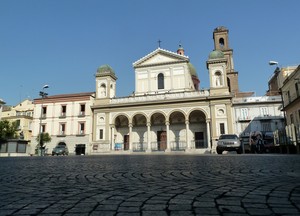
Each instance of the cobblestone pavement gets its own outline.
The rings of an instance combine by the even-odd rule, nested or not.
[[[294,155],[106,155],[102,156],[89,156],[0,158],[0,215],[78,215],[83,216],[88,215],[95,216],[102,215],[133,216],[137,215],[148,216],[181,215],[179,216],[195,215],[300,215],[300,156]]]

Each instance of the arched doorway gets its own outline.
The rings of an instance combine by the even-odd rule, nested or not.
[[[124,150],[129,150],[129,138],[130,140],[129,133],[129,127],[128,129],[129,121],[126,115],[120,115],[116,117],[115,122],[116,133],[114,138],[115,148],[120,148]]]
[[[179,111],[172,112],[169,118],[170,126],[169,130],[170,130],[169,134],[170,134],[169,140],[170,144],[170,147],[172,151],[177,151],[186,149],[186,132],[185,117],[183,113]]]
[[[165,125],[166,120],[165,116],[161,113],[154,113],[151,117],[151,123],[152,131],[155,133],[156,137],[156,141],[151,142],[151,149],[154,151],[165,151],[167,148],[167,135]]]
[[[132,150],[135,151],[143,151],[147,150],[147,121],[146,117],[142,114],[137,114],[133,116],[132,121],[133,128],[132,129]]]
[[[189,116],[189,121],[190,125],[189,125],[191,133],[191,135],[193,138],[191,141],[191,147],[197,149],[209,148],[208,147],[207,127],[206,121],[206,117],[202,110],[195,110],[191,112]]]

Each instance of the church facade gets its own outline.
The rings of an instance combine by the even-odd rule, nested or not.
[[[91,154],[114,150],[132,152],[161,152],[179,151],[204,153],[209,152],[215,152],[217,139],[222,134],[235,132],[233,127],[232,98],[240,93],[238,87],[238,73],[234,71],[233,52],[228,43],[228,30],[224,27],[218,27],[213,31],[214,48],[206,62],[210,80],[210,88],[206,90],[199,89],[199,79],[195,70],[189,59],[184,53],[183,47],[179,46],[177,52],[168,51],[160,47],[133,63],[135,74],[135,92],[127,97],[116,98],[117,77],[113,69],[108,65],[104,65],[98,68],[96,75],[96,89],[94,102],[91,107],[93,114],[92,126],[93,130],[92,137],[92,147]]]

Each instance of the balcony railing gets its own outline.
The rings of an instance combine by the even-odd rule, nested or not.
[[[191,143],[191,148],[198,149],[208,148],[208,143],[206,141],[202,140],[192,140]]]
[[[139,102],[153,101],[162,100],[174,99],[183,98],[190,98],[201,97],[205,97],[209,96],[209,91],[207,90],[199,90],[201,91],[182,92],[178,92],[161,94],[157,94],[154,92],[147,94],[135,96],[126,97],[116,98],[112,98],[111,101],[112,104],[128,103]]]
[[[170,144],[171,151],[183,151],[185,150],[187,146],[186,145],[186,141],[171,141]]]
[[[147,150],[147,143],[145,142],[133,142],[132,145],[132,150],[135,152],[143,152]]]

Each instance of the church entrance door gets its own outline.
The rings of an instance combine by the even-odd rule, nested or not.
[[[195,147],[196,149],[203,148],[204,148],[204,133],[202,132],[195,132]]]
[[[124,135],[124,150],[129,150],[129,135]]]
[[[167,147],[167,138],[166,131],[157,131],[157,136],[158,150],[161,151],[165,151]]]

